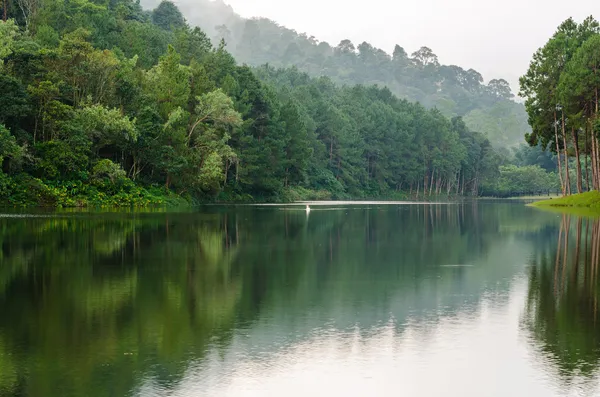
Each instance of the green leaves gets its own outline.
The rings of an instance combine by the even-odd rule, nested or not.
[[[12,45],[18,33],[18,28],[15,23],[14,20],[10,19],[5,22],[0,21],[0,70],[1,72],[4,59],[8,57],[12,52]]]
[[[481,76],[476,71],[441,67],[431,49],[423,48],[411,58],[398,46],[393,57],[365,42],[356,47],[346,39],[335,49],[307,38],[317,55],[300,40],[284,46],[288,58],[298,60],[313,57],[325,66],[316,72],[328,74],[342,65],[337,78],[311,78],[295,69],[277,70],[267,66],[257,70],[238,65],[223,43],[214,49],[207,35],[198,28],[189,28],[175,4],[163,1],[152,13],[143,13],[138,4],[125,0],[96,3],[85,0],[62,1],[48,0],[32,20],[31,36],[20,34],[13,21],[0,25],[0,59],[7,61],[0,73],[0,121],[7,131],[5,159],[23,158],[22,170],[34,177],[28,180],[45,202],[73,206],[75,190],[97,191],[99,203],[122,199],[129,203],[136,183],[164,187],[164,191],[211,200],[218,196],[272,200],[300,197],[380,196],[403,190],[423,190],[427,184],[428,194],[457,187],[461,175],[470,191],[477,192],[478,180],[492,174],[498,162],[486,139],[463,126],[455,127],[442,113],[400,100],[391,93],[399,87],[337,87],[334,81],[386,82],[387,78],[368,79],[369,69],[384,68],[389,75],[399,70],[411,73],[410,78],[432,80],[418,90],[436,92],[446,84],[465,92],[487,95],[494,104],[510,96],[506,81],[496,80],[484,89]],[[235,51],[251,56],[263,52],[271,36],[263,34],[264,21],[248,21],[241,31],[243,37]],[[446,112],[462,112],[472,106],[442,94],[429,104],[446,104]],[[239,32],[221,27],[220,32],[233,40]],[[286,32],[288,42],[294,34]],[[14,170],[8,178],[14,182]]]
[[[189,68],[180,64],[181,57],[170,44],[167,53],[167,54],[160,58],[160,62],[146,73],[145,86],[145,90],[152,100],[157,104],[161,114],[165,118],[174,110],[179,107],[185,108],[191,92],[190,83],[191,74]]]
[[[23,153],[23,149],[17,143],[15,137],[11,135],[9,130],[5,128],[1,123],[0,126],[0,167],[3,163],[4,159],[8,158],[14,160],[19,160]],[[0,174],[2,171],[0,168]]]
[[[113,144],[120,148],[126,148],[127,144],[134,142],[138,139],[138,133],[135,126],[135,120],[130,120],[127,116],[123,116],[118,109],[109,109],[100,105],[93,105],[76,110],[74,117],[74,122],[94,143],[96,150],[105,146]]]
[[[27,116],[31,110],[29,102],[29,97],[24,87],[19,80],[9,76],[0,73],[0,122],[11,126],[15,125],[16,121]]]
[[[162,1],[152,12],[152,19],[153,23],[165,30],[174,30],[179,29],[185,27],[185,21],[181,13],[175,4],[169,1]]]

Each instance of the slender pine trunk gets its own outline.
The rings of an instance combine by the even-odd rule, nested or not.
[[[588,191],[590,190],[589,179],[588,158],[589,154],[588,141],[588,131],[587,126],[586,124],[585,133],[585,147],[584,151],[585,155],[585,172],[586,186],[586,190]]]
[[[569,171],[569,167],[567,140],[565,129],[565,125],[564,112],[562,114],[562,129],[561,127],[562,132],[564,156],[565,156],[564,160],[565,164],[565,183],[566,191],[568,195],[571,195],[571,188]]]
[[[564,196],[566,195],[565,186],[563,178],[562,173],[561,154],[559,145],[557,117],[556,116],[556,110],[554,113],[555,141],[557,158],[558,170],[558,171],[561,187],[562,195]]]
[[[576,133],[574,128],[572,126],[572,130],[571,132],[575,150],[577,167],[577,191],[578,193],[582,193],[582,174],[580,158],[578,143],[578,137]]]

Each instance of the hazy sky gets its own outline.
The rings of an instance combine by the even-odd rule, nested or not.
[[[518,85],[518,77],[524,73],[535,50],[544,44],[561,22],[570,16],[580,21],[590,14],[600,17],[600,2],[589,0],[507,0],[499,1],[471,0],[386,0],[350,1],[346,0],[224,0],[238,13],[245,17],[260,16],[269,18],[287,27],[313,35],[318,39],[334,45],[346,37],[356,44],[366,41],[390,53],[397,42],[410,54],[421,46],[428,46],[438,55],[441,63],[458,65],[465,68],[473,68],[482,73],[486,81],[499,77],[508,79],[516,92]]]

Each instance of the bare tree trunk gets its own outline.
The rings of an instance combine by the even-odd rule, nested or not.
[[[595,139],[593,135],[591,137],[591,148],[590,152],[591,168],[591,173],[592,187],[593,189],[597,189],[596,176],[596,170],[597,170],[596,166],[595,145]]]
[[[459,193],[461,177],[461,170],[459,170],[459,172],[457,176],[456,194],[458,197]]]
[[[591,156],[592,160],[592,185],[596,191],[597,189],[598,191],[598,156],[596,156],[596,154],[598,142],[596,139],[596,137],[592,136],[592,152]]]
[[[586,186],[586,190],[588,191],[590,190],[589,179],[588,158],[588,149],[589,151],[588,144],[588,131],[587,126],[586,124],[585,133],[585,147],[584,151],[585,155],[585,172]]]
[[[8,4],[8,0],[3,0],[3,15],[2,19],[4,23],[5,22],[7,21],[7,14]]]
[[[599,187],[598,182],[598,168],[599,168],[597,152],[598,154],[598,140],[594,137],[596,136],[592,136],[593,149],[592,156],[593,167],[592,172],[592,178],[594,189],[598,190]]]
[[[582,176],[579,150],[578,143],[578,137],[576,133],[575,134],[575,130],[572,126],[572,130],[571,132],[575,150],[577,167],[577,191],[578,193],[582,193]]]
[[[224,188],[227,184],[228,178],[228,174],[231,164],[228,158],[226,161],[225,167],[224,180]],[[286,177],[287,179],[287,176]]]
[[[558,168],[558,172],[560,180],[562,195],[565,196],[566,192],[562,174],[562,169],[560,149],[559,147],[558,128],[556,114],[556,110],[554,113],[555,140],[557,157]]]
[[[433,195],[432,194],[434,180],[435,174],[435,168],[432,172],[430,180],[429,192],[429,196]]]
[[[594,147],[593,155],[593,161],[594,167],[592,173],[592,178],[594,182],[594,187],[597,191],[600,187],[599,182],[599,168],[600,164],[598,162],[599,159],[598,154],[598,142],[597,138],[593,135],[592,139]]]
[[[570,196],[571,194],[571,188],[569,172],[569,162],[567,148],[567,139],[565,129],[565,124],[564,113],[563,111],[562,118],[562,131],[564,156],[565,156],[564,160],[565,164],[565,173],[566,171],[565,179],[566,191]]]

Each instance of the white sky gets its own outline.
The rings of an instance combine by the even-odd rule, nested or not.
[[[486,0],[371,0],[364,2],[342,0],[223,0],[239,14],[245,17],[261,16],[271,19],[300,33],[305,32],[334,46],[347,37],[356,44],[366,41],[390,53],[396,43],[404,47],[409,54],[422,46],[428,46],[437,54],[442,64],[456,64],[466,69],[473,68],[482,73],[486,81],[495,78],[505,78],[510,82],[516,94],[518,87],[518,77],[524,73],[535,50],[544,44],[561,22],[571,16],[579,22],[589,15],[600,17],[600,2],[589,0],[506,0],[495,2]]]

